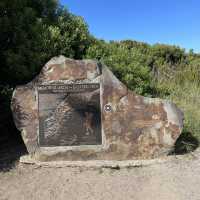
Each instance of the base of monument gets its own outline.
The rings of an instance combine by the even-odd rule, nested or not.
[[[160,158],[145,160],[125,160],[121,161],[113,160],[99,160],[79,161],[41,161],[37,160],[30,155],[26,155],[21,157],[20,158],[20,163],[25,164],[30,164],[43,167],[54,167],[58,168],[67,167],[77,167],[96,168],[111,168],[115,169],[137,167],[141,167],[148,166],[154,164],[161,164],[166,162],[178,160],[183,159],[185,159],[185,155],[173,156],[167,156]]]

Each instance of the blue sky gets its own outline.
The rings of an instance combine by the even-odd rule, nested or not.
[[[200,0],[60,0],[60,3],[68,8],[70,12],[83,17],[87,23],[92,34],[98,38],[108,40],[114,40],[131,39],[139,41],[143,41],[151,44],[158,43],[162,43],[181,46],[187,50],[192,49],[196,52],[200,52]]]

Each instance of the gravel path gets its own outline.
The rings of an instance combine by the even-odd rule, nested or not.
[[[29,165],[21,164],[7,172],[0,172],[0,200],[60,200],[130,200],[200,200],[200,158],[199,154],[195,154],[195,156],[188,156],[184,159],[178,159],[176,160],[158,164],[153,164],[149,166],[128,168],[119,169],[101,168],[96,169],[77,167],[78,168],[66,167],[61,168],[55,167],[43,167],[35,165]]]

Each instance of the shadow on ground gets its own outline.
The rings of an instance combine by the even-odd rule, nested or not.
[[[20,133],[17,129],[14,123],[12,112],[10,107],[12,94],[12,90],[6,90],[6,88],[5,87],[0,85],[0,172],[3,171],[7,171],[14,167],[16,162],[19,160],[20,156],[26,154],[27,152],[26,148],[24,144]]]
[[[192,133],[188,132],[183,132],[179,137],[176,142],[175,145],[174,151],[169,155],[181,155],[192,152],[192,151],[196,150],[199,146],[199,142],[198,140]]]
[[[19,136],[15,136],[11,138],[11,137],[6,138],[0,137],[0,172],[4,172],[8,171],[14,167],[15,167],[16,163],[20,161],[19,160],[20,156],[27,154],[27,151],[25,146],[23,142],[21,137]]]

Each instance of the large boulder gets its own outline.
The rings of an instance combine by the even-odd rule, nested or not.
[[[54,160],[89,160],[93,159],[110,160],[144,159],[167,155],[172,150],[177,139],[181,133],[183,126],[183,114],[174,104],[168,101],[155,98],[149,98],[138,95],[128,89],[124,84],[120,82],[106,66],[93,60],[75,60],[59,56],[51,59],[43,68],[38,76],[28,84],[19,86],[14,90],[11,106],[16,126],[21,132],[22,137],[29,153],[41,161]],[[55,96],[53,92],[45,97],[45,92],[41,93],[43,99],[39,101],[40,95],[37,88],[52,86],[62,86],[72,84],[85,84],[84,87],[91,83],[96,88],[86,92],[72,92],[66,97],[67,92],[59,96]],[[82,117],[76,116],[77,112],[76,109],[81,110],[83,107],[98,108],[98,94],[100,94],[100,110],[92,111],[84,111]],[[43,123],[47,123],[46,136],[42,138],[44,143],[40,142],[40,134],[44,132],[43,128],[39,125],[40,117],[45,119]],[[96,125],[91,121],[94,114],[100,112],[100,121],[95,121]],[[88,137],[93,133],[92,126],[96,127],[95,131],[99,134]],[[65,139],[60,138],[60,129],[62,129]],[[38,110],[40,105],[44,107],[42,111]],[[80,136],[85,129],[85,136]],[[93,84],[100,84],[100,88],[97,87]],[[52,110],[47,114],[47,108]],[[64,133],[62,127],[66,125]],[[62,95],[62,100],[58,101],[58,97],[61,98]],[[63,112],[56,112],[61,109]],[[75,121],[71,120],[75,116]],[[83,131],[82,127],[86,127]],[[82,118],[85,120],[83,123]]]

